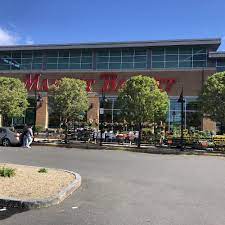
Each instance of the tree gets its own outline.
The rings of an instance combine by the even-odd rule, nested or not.
[[[23,83],[18,79],[14,78],[0,77],[0,113],[2,116],[4,122],[4,118],[9,117],[19,117],[24,116],[24,113],[28,106],[28,102],[27,100],[28,94],[26,89]]]
[[[141,137],[141,133],[144,122],[153,123],[158,122],[164,118],[165,118],[168,110],[169,99],[167,93],[159,89],[157,81],[153,78],[145,76],[140,75],[132,77],[125,83],[124,87],[120,90],[118,98],[119,103],[121,106],[121,111],[122,115],[126,121],[138,125],[139,129],[139,136],[138,147],[140,147]]]
[[[221,127],[224,127],[225,123],[225,72],[221,72],[213,75],[209,77],[203,86],[203,88],[200,96],[201,106],[202,112],[208,117],[214,121],[219,122],[221,123]]]
[[[54,111],[59,112],[61,120],[65,126],[66,130],[65,141],[67,141],[67,135],[68,123],[71,122],[76,119],[80,119],[81,116],[85,114],[85,113],[88,109],[88,95],[86,91],[86,82],[78,79],[68,78],[63,78],[55,85],[50,88],[50,92],[52,95],[53,99]]]

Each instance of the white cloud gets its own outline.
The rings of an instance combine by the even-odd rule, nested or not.
[[[14,45],[21,44],[30,45],[34,44],[34,43],[33,39],[29,36],[24,36],[20,34],[17,32],[12,31],[12,29],[7,29],[0,27],[0,46],[3,45]],[[16,26],[14,25],[13,25],[14,27]]]
[[[9,31],[0,27],[0,45],[13,45],[17,44],[17,43],[19,39],[19,36],[18,38],[17,34],[12,33]]]

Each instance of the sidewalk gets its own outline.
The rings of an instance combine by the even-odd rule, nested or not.
[[[70,140],[67,144],[58,139],[52,139],[46,140],[48,139],[35,138],[35,140],[33,143],[34,146],[46,146],[57,147],[72,148],[83,149],[104,150],[112,150],[127,151],[144,153],[157,154],[163,154],[184,155],[194,155],[215,156],[220,156],[225,157],[225,154],[222,152],[216,152],[203,150],[193,149],[187,149],[183,151],[177,148],[168,148],[167,146],[157,147],[152,145],[148,145],[144,144],[139,148],[138,149],[136,145],[131,145],[128,143],[120,144],[112,142],[104,142],[102,146],[99,145],[99,143],[92,143],[77,141],[72,141]]]

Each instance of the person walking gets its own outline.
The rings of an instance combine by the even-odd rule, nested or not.
[[[23,130],[21,137],[22,143],[22,147],[26,147],[27,145],[27,136],[26,136],[28,128],[27,124],[25,124]]]
[[[32,143],[33,139],[33,133],[32,126],[28,126],[27,132],[25,136],[27,137],[27,139],[25,147],[27,148],[31,148],[30,144]]]

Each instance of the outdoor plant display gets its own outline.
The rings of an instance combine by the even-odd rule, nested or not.
[[[193,132],[193,131],[184,130],[184,142],[185,146],[200,149],[205,149],[209,147],[214,147],[213,138],[212,138],[213,136],[211,132],[209,131],[199,131],[197,130]],[[174,134],[171,134],[167,135],[167,141],[169,145],[174,146],[179,146],[180,144],[180,132],[177,130],[175,130]]]
[[[225,149],[225,135],[214,135],[212,139],[214,144],[215,150],[220,150],[224,151]]]
[[[143,128],[142,135],[142,142],[147,143],[154,144],[155,135],[154,134],[151,128]]]

